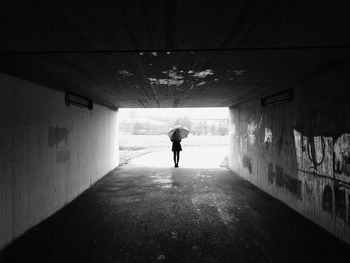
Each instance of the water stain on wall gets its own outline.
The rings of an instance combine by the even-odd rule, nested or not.
[[[335,199],[335,215],[339,218],[341,218],[345,223],[346,219],[346,197],[345,190],[343,187],[339,187],[337,184],[334,189]]]
[[[323,191],[322,200],[322,207],[323,211],[324,211],[330,214],[331,216],[333,213],[333,194],[332,189],[330,185],[326,185]]]
[[[311,178],[306,177],[304,181],[304,186],[305,190],[306,198],[308,198],[308,200],[314,200],[315,198],[315,188],[316,186],[315,181]]]
[[[301,181],[285,173],[283,168],[276,166],[273,169],[273,164],[269,162],[268,173],[268,181],[271,185],[272,184],[276,183],[277,186],[286,188],[286,189],[298,198],[301,199]]]
[[[247,150],[247,148],[248,140],[246,136],[241,136],[240,139],[240,149],[244,152],[248,151]]]
[[[61,150],[56,152],[56,162],[57,164],[64,163],[70,160],[70,151],[68,150],[62,150],[61,152]]]
[[[67,128],[51,127],[49,127],[48,136],[48,143],[50,147],[52,147],[56,146],[57,149],[57,145],[62,141],[67,139],[69,131]]]
[[[348,223],[349,227],[350,225],[350,202],[348,202],[348,209],[347,207],[348,211],[348,220],[349,218]],[[348,200],[350,200],[350,195],[348,195]]]
[[[245,155],[243,157],[243,167],[247,168],[249,172],[250,175],[252,172],[252,165],[251,158]]]

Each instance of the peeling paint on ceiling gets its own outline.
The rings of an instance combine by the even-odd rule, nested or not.
[[[152,84],[171,85],[179,86],[183,84],[184,82],[184,78],[182,75],[178,74],[176,66],[173,66],[172,69],[171,69],[167,71],[162,71],[163,74],[168,74],[169,78],[168,79],[162,78],[158,79],[153,77],[147,79],[149,79],[151,83]],[[179,72],[183,72],[183,70],[182,70]]]
[[[244,74],[245,72],[246,74],[246,69],[242,69],[240,70],[234,70],[233,72],[236,76],[240,76]]]
[[[132,76],[133,74],[128,71],[123,69],[124,70],[120,70],[117,72],[121,75],[126,76],[129,77],[127,76]]]
[[[206,78],[207,76],[212,75],[214,74],[213,70],[209,69],[205,69],[207,70],[196,72],[193,76],[193,77],[198,78]]]
[[[171,71],[170,69],[168,73],[169,77],[170,78],[175,80],[179,80],[183,79],[183,76],[177,74],[175,65]]]
[[[199,86],[207,84],[205,83],[207,82],[203,81],[199,83],[195,86]]]
[[[183,84],[184,82],[184,80],[168,79],[163,79],[151,78],[147,78],[150,80],[151,84],[169,85],[179,86]]]

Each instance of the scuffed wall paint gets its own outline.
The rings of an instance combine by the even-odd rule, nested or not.
[[[49,127],[49,129],[48,134],[49,132],[48,138],[48,142],[50,147],[56,146],[57,148],[58,143],[59,143],[64,140],[66,140],[68,136],[69,130],[65,128],[53,127]]]
[[[93,111],[78,107],[65,105],[63,93],[56,91],[5,75],[0,74],[0,119],[1,123],[0,144],[0,249],[27,230],[52,214],[72,200],[111,170],[118,166],[119,159],[118,152],[118,133],[117,112],[95,104]]]
[[[262,107],[257,99],[230,108],[230,155],[229,162],[230,168],[263,190],[285,203],[298,212],[346,242],[350,244],[350,106],[345,99],[348,93],[346,85],[350,80],[349,74],[336,74],[332,74],[321,76],[300,84],[295,84],[295,98],[293,102],[266,107]],[[337,101],[336,107],[329,101]],[[332,87],[331,92],[327,87]]]

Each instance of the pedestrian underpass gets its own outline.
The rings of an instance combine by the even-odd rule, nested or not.
[[[204,262],[257,261],[288,262],[345,260],[350,240],[349,143],[349,72],[350,44],[348,16],[350,6],[345,0],[333,5],[326,1],[234,1],[215,2],[179,1],[121,1],[109,3],[70,1],[12,1],[3,1],[0,13],[0,117],[0,245],[1,261],[76,261],[80,257],[89,261],[143,261]],[[185,107],[229,107],[228,138],[228,169],[215,167],[208,161],[190,161],[191,150],[183,152],[183,167],[171,167],[155,152],[134,159],[140,163],[119,167],[120,113],[122,108],[180,108]],[[145,167],[151,154],[160,160],[153,167]],[[221,158],[214,149],[212,162]],[[204,160],[205,154],[197,153]]]

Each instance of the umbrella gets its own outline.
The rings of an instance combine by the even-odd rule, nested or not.
[[[189,130],[183,127],[175,127],[177,128],[173,128],[167,133],[170,139],[173,140],[178,140],[176,141],[182,140],[182,139],[187,137],[190,132]]]

